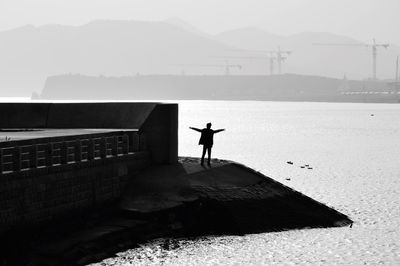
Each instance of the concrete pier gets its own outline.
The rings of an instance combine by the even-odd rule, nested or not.
[[[134,247],[139,243],[158,237],[178,237],[214,234],[242,234],[285,230],[298,228],[343,226],[353,223],[348,217],[294,190],[239,163],[214,159],[210,167],[202,167],[198,158],[177,157],[178,108],[176,104],[140,103],[80,103],[74,104],[24,103],[0,104],[0,143],[0,264],[13,265],[84,265],[112,256],[115,252]]]
[[[23,247],[28,258],[39,265],[85,265],[114,255],[116,252],[136,247],[139,243],[155,238],[164,237],[179,237],[226,234],[244,235],[243,234],[315,227],[331,227],[348,225],[353,222],[346,216],[276,181],[238,163],[222,160],[212,160],[212,168],[199,166],[199,158],[188,158],[182,157],[176,164],[155,166],[141,170],[127,185],[118,204],[95,212],[85,219],[43,228],[30,237],[24,236],[24,243],[30,243]],[[52,234],[56,230],[63,233]]]
[[[293,228],[343,226],[351,223],[350,218],[264,175],[238,163],[222,160],[213,160],[212,167],[201,166],[198,158],[190,158],[184,157],[179,159],[179,163],[154,167],[145,170],[129,184],[122,196],[120,206],[125,211],[140,213],[153,213],[176,209],[177,220],[181,221],[184,227],[194,226],[191,230],[218,233],[224,232],[236,234],[285,230]]]

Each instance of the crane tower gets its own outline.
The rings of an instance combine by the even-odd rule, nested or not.
[[[370,44],[362,44],[364,43],[357,44],[352,44],[324,43],[314,43],[314,45],[327,46],[352,46],[371,47],[372,49],[372,77],[375,81],[377,78],[377,51],[379,47],[382,47],[386,49],[389,47],[389,44],[380,44],[376,43],[375,39],[372,40],[374,41]]]
[[[279,45],[277,50],[254,50],[234,49],[233,51],[249,53],[265,53],[268,55],[259,55],[255,56],[253,55],[249,56],[237,57],[227,57],[225,58],[248,59],[267,59],[269,62],[270,72],[271,76],[274,72],[274,65],[275,61],[276,61],[278,68],[278,74],[282,74],[282,65],[283,63],[292,52],[293,51],[281,50],[280,46]]]

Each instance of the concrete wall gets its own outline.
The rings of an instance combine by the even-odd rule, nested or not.
[[[145,133],[149,150],[152,154],[153,162],[158,163],[172,163],[177,161],[177,144],[178,108],[177,104],[145,103],[116,103],[110,102],[108,103],[0,103],[0,128],[102,128],[125,129],[139,129],[139,131]]]
[[[0,232],[17,226],[30,225],[37,223],[42,223],[67,214],[97,206],[118,198],[129,179],[134,177],[136,172],[146,167],[150,164],[149,154],[146,152],[142,152],[115,158],[88,162],[84,162],[71,165],[62,165],[49,168],[37,169],[23,173],[19,172],[5,175],[0,175]]]

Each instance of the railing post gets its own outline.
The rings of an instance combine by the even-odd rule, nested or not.
[[[67,144],[64,140],[62,143],[61,141],[60,150],[60,163],[63,164],[67,164],[68,162],[68,153]]]
[[[94,158],[95,153],[94,148],[95,144],[94,146],[94,141],[91,137],[89,140],[88,138],[88,148],[87,146],[88,152],[88,160],[93,160]]]
[[[47,143],[47,145],[45,145],[45,165],[48,166],[52,166],[52,143]]]
[[[113,136],[112,139],[111,148],[111,152],[113,156],[117,156],[118,154],[118,136]]]
[[[146,143],[146,138],[144,134],[140,134],[139,139],[139,151],[145,151],[146,149],[147,144]]]
[[[102,137],[101,139],[100,137],[100,157],[102,158],[106,158],[107,154],[107,142],[106,137]]]
[[[37,168],[38,164],[38,148],[36,144],[34,144],[31,146],[30,155],[30,168]]]
[[[4,173],[3,172],[3,149],[0,149],[0,174]]]
[[[81,142],[78,138],[78,141],[77,139],[75,143],[74,152],[75,162],[81,162],[82,158],[82,151]]]
[[[15,146],[13,150],[13,171],[20,171],[21,169],[21,147],[19,146]]]
[[[124,154],[128,154],[129,152],[129,138],[127,134],[124,134],[122,137],[122,153]]]

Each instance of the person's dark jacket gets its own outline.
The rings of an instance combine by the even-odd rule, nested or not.
[[[205,128],[201,130],[201,136],[199,141],[199,145],[203,145],[207,147],[212,147],[213,143],[213,136],[215,132],[214,130],[206,128]]]
[[[207,128],[199,129],[194,127],[190,127],[190,129],[194,130],[201,133],[201,136],[199,141],[199,145],[204,145],[205,147],[209,147],[211,148],[213,144],[213,136],[214,134],[225,130],[225,129],[212,130],[211,128]]]

